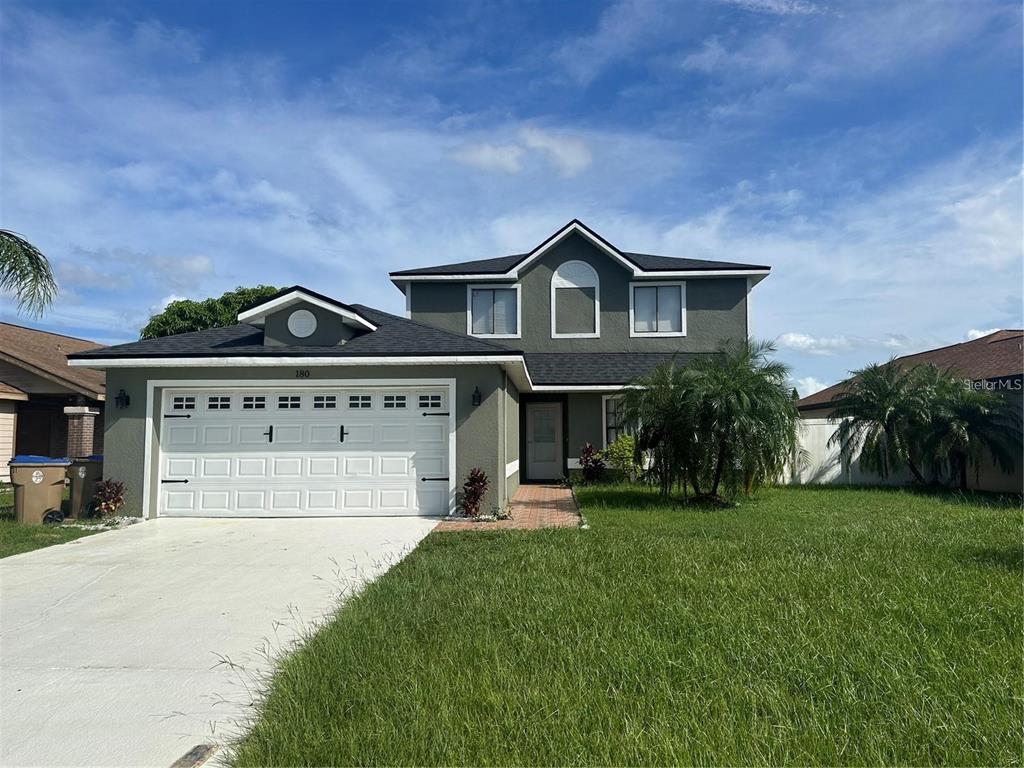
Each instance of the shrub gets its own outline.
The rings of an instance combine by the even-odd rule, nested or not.
[[[586,443],[582,448],[580,452],[580,465],[582,477],[584,483],[594,483],[598,482],[603,478],[606,467],[604,459],[600,450],[596,449],[592,444]]]
[[[627,479],[632,480],[636,478],[640,466],[636,460],[636,440],[632,435],[622,434],[604,450],[604,457],[610,466],[619,472]]]
[[[95,512],[102,517],[112,516],[125,504],[125,487],[123,482],[114,480],[102,480],[96,483],[93,499]]]
[[[472,468],[463,487],[463,496],[461,507],[463,515],[471,517],[479,517],[482,501],[489,488],[489,481],[485,473],[480,468]]]

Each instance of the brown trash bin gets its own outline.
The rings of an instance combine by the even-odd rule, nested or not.
[[[56,459],[40,456],[16,456],[9,461],[11,481],[14,486],[14,495],[15,517],[17,522],[29,524],[42,524],[48,515],[58,522],[64,518],[61,508],[67,468],[71,462],[67,459]]]
[[[89,516],[93,502],[96,483],[102,479],[102,467],[103,457],[99,455],[72,459],[67,471],[67,476],[70,481],[70,497],[69,516],[73,518],[84,518]]]

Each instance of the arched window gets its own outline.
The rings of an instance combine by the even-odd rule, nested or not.
[[[585,262],[576,260],[563,263],[554,271],[551,282],[551,338],[596,338],[600,336],[600,287],[598,274],[594,268]]]

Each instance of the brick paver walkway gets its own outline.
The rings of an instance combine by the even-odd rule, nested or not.
[[[434,530],[440,531],[490,530],[505,529],[532,529],[552,527],[574,527],[579,525],[580,518],[574,498],[570,489],[556,485],[531,485],[520,485],[515,493],[511,502],[511,519],[494,521],[476,522],[465,519],[455,518],[442,521]]]

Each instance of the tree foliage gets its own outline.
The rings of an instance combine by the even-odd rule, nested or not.
[[[0,291],[8,291],[14,294],[18,301],[19,310],[38,317],[52,303],[57,293],[57,285],[48,261],[39,249],[17,233],[0,229]]]
[[[892,360],[885,364],[868,366],[855,372],[845,392],[835,400],[832,418],[841,421],[829,444],[840,446],[846,456],[855,456],[863,469],[885,477],[905,466],[918,484],[944,482],[966,489],[969,465],[979,467],[987,454],[1003,472],[1013,471],[1016,462],[1015,449],[1022,443],[1019,406],[1008,398],[994,392],[975,389],[962,379],[933,365],[902,367]]]
[[[281,289],[271,286],[259,285],[251,288],[239,287],[218,297],[199,301],[184,299],[170,302],[163,311],[151,317],[140,333],[140,338],[149,339],[183,333],[233,325],[237,322],[237,316],[240,310],[276,293]]]
[[[797,453],[797,414],[788,385],[789,368],[771,359],[774,348],[769,342],[745,341],[725,343],[715,354],[702,357],[684,368],[672,362],[661,365],[625,392],[624,411],[626,421],[637,425],[636,445],[637,461],[647,453],[663,494],[667,495],[677,483],[687,492],[690,487],[700,497],[719,500],[722,494],[733,495],[741,489],[747,493],[778,478]]]

